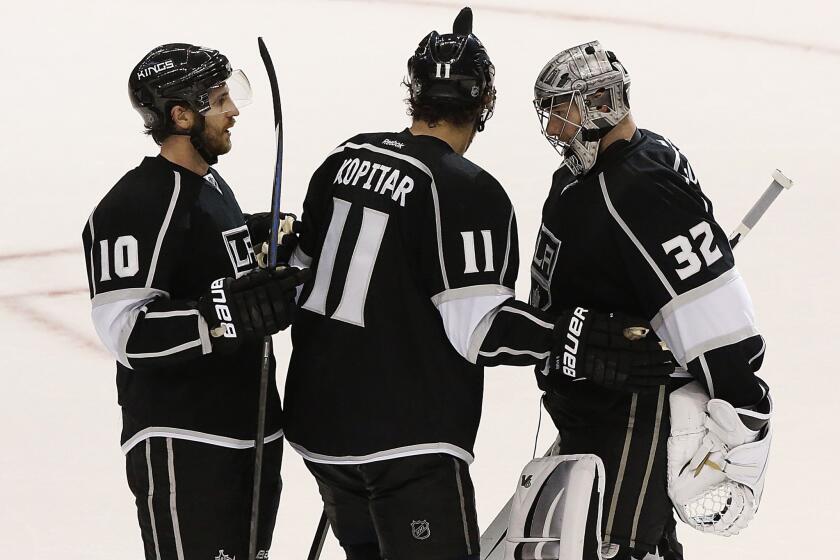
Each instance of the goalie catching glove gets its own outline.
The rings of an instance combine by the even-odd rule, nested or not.
[[[579,307],[563,312],[554,327],[554,346],[549,359],[549,387],[562,392],[562,386],[570,382],[585,379],[609,389],[636,392],[656,392],[659,386],[667,383],[676,366],[674,356],[662,347],[656,337],[651,332],[647,321],[618,313],[604,313]]]
[[[278,267],[274,269],[258,269],[238,278],[221,278],[213,281],[207,294],[200,298],[197,307],[209,327],[214,349],[231,352],[246,338],[258,338],[270,335],[287,328],[292,322],[296,306],[295,300],[296,288],[311,276],[310,270],[291,267]]]
[[[756,405],[748,408],[736,408],[726,401],[710,398],[700,383],[694,381],[670,394],[671,420],[671,434],[668,441],[668,493],[680,518],[696,530],[726,536],[734,535],[747,526],[756,513],[762,496],[771,440],[770,420],[773,405],[768,394]]]

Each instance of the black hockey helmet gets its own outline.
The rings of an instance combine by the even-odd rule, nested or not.
[[[411,100],[417,103],[444,103],[460,105],[466,107],[479,107],[486,104],[478,119],[477,130],[483,130],[485,122],[492,116],[496,95],[494,84],[495,68],[483,44],[472,32],[472,13],[469,7],[464,7],[454,21],[452,34],[441,34],[433,31],[421,40],[414,54],[407,62]]]
[[[128,84],[129,96],[134,107],[141,115],[147,128],[151,129],[159,127],[169,119],[169,111],[174,103],[184,103],[200,114],[206,116],[216,111],[226,112],[211,94],[213,89],[228,85],[228,97],[240,107],[250,101],[250,86],[244,74],[239,70],[233,71],[227,57],[216,50],[184,43],[174,43],[160,46],[149,52],[132,70]]]

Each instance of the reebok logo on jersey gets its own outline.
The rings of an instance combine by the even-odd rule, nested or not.
[[[404,147],[404,143],[389,139],[386,139],[382,141],[383,146],[384,145],[391,146],[396,148],[401,149]]]
[[[566,375],[572,377],[576,377],[576,356],[579,346],[579,338],[581,334],[586,314],[589,310],[580,307],[576,308],[570,321],[566,337],[567,342],[564,347],[563,362],[562,372]]]
[[[137,73],[138,80],[147,77],[153,73],[156,74],[165,70],[174,68],[174,63],[171,59],[163,62],[156,64],[148,66],[139,70]]]
[[[222,336],[228,338],[234,338],[237,336],[234,324],[232,322],[232,316],[226,300],[224,285],[225,278],[221,278],[212,282],[210,290],[217,317],[220,321],[219,326],[213,329],[213,336]]]

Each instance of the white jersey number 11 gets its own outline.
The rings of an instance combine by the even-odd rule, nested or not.
[[[364,327],[364,307],[373,269],[382,241],[389,217],[387,213],[364,207],[361,228],[353,250],[340,302],[331,318]],[[315,282],[312,290],[302,308],[322,315],[326,315],[326,302],[331,282],[340,240],[343,234],[346,222],[352,203],[338,198],[333,198],[333,213],[321,252],[315,276]]]

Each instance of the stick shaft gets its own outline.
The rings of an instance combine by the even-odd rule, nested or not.
[[[747,213],[738,226],[729,237],[730,246],[734,249],[738,244],[753,228],[782,191],[787,188],[791,188],[792,182],[779,171],[777,169],[773,174],[773,180],[758,200]]]
[[[329,521],[324,511],[323,510],[318,524],[316,530],[307,560],[318,560],[322,550],[329,527]]]
[[[272,339],[267,335],[264,339],[259,388],[257,423],[255,442],[254,469],[249,538],[249,560],[256,560],[259,520],[262,471],[265,439],[265,422],[267,403],[268,382],[272,352]],[[282,110],[276,74],[270,55],[263,39],[259,36],[258,41],[259,51],[268,75],[271,89],[274,117],[276,148],[276,155],[271,205],[272,219],[269,235],[269,267],[274,268],[277,264],[277,249],[281,191],[283,143],[282,122]]]

